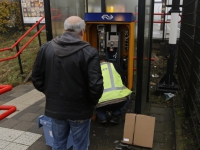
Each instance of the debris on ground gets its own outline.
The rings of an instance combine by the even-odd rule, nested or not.
[[[166,101],[167,101],[174,97],[175,95],[172,93],[164,93],[164,94],[166,97]]]

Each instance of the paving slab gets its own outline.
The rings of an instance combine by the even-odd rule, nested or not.
[[[6,118],[0,121],[0,127],[10,128],[20,132],[28,132],[36,134],[41,135],[34,143],[28,146],[21,147],[20,143],[13,143],[15,144],[10,143],[9,144],[19,147],[22,149],[35,150],[50,150],[52,147],[47,146],[45,140],[45,135],[42,127],[38,129],[37,120],[39,116],[44,114],[45,100],[44,96],[40,94],[38,96],[37,93],[38,93],[31,84],[27,84],[29,85],[24,85],[14,88],[14,92],[10,92],[7,96],[3,95],[5,99],[9,99],[7,103],[15,101],[17,105],[17,103],[25,104],[26,102],[26,106],[23,110],[19,108],[17,114]],[[156,121],[154,135],[154,141],[152,150],[173,150],[174,144],[174,138],[173,109],[170,107],[166,107],[165,104],[160,103],[158,104],[153,104],[149,103],[148,105],[147,115],[156,117]],[[97,121],[91,121],[90,143],[89,150],[114,150],[118,146],[119,146],[121,141],[123,137],[123,133],[125,117],[125,113],[134,113],[134,106],[135,102],[132,100],[125,111],[121,117],[121,125],[113,125],[109,124],[103,125],[97,123]],[[17,88],[22,88],[23,93],[19,94],[19,97],[13,97],[8,95],[15,95],[13,94],[18,91]],[[136,150],[149,150],[149,148],[128,145]],[[2,149],[0,143],[0,150]],[[8,144],[8,143],[4,143],[4,145]],[[69,149],[72,150],[72,148]]]

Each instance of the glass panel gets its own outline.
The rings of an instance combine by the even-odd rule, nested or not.
[[[167,0],[166,3],[168,5],[172,5],[172,0]],[[180,5],[183,5],[183,0],[180,0]]]
[[[106,0],[106,12],[136,12],[137,8],[138,2],[137,0]],[[99,0],[88,0],[88,12],[101,12],[101,1]]]
[[[50,3],[51,9],[52,23],[52,27],[53,37],[55,37],[62,34],[63,32],[63,25],[66,18],[73,15],[76,15],[84,19],[85,9],[85,4],[84,0],[58,0],[60,1],[51,0]]]
[[[172,0],[163,0],[160,2],[157,0],[154,4],[154,20],[153,39],[168,39],[169,37],[170,26],[171,14],[170,16],[169,12],[171,9],[172,8],[168,5],[172,5]],[[178,32],[177,38],[179,38],[180,34],[180,29],[181,23],[178,24],[177,34]],[[182,7],[179,7],[180,11],[181,11],[180,13],[179,20],[177,21],[181,21]],[[180,0],[180,5],[184,4],[183,3],[183,0]],[[161,13],[164,13],[168,15],[161,15]],[[164,23],[160,23],[164,21],[165,18],[165,25]],[[164,6],[167,5],[169,6]],[[164,33],[163,31],[164,28]]]
[[[101,12],[101,0],[88,0],[88,12]]]
[[[106,0],[106,11],[109,12],[136,12],[137,4],[138,6],[138,1],[136,0]]]

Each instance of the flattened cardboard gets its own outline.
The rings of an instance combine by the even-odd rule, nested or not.
[[[124,131],[123,138],[122,142],[128,144],[132,144],[133,142],[133,138],[135,126],[135,122],[136,114],[131,113],[127,113],[125,117]]]
[[[148,116],[142,115],[137,115],[136,117],[136,121],[134,137],[133,144],[134,145],[145,147],[152,148],[153,146],[154,129],[155,125],[155,117]]]
[[[124,133],[122,142],[128,144],[144,147],[151,148],[153,147],[154,129],[155,125],[155,117],[138,114],[131,113],[127,113],[125,119],[124,129]]]

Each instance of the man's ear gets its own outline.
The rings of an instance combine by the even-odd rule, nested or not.
[[[80,35],[83,36],[84,36],[84,30],[81,30]]]

